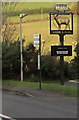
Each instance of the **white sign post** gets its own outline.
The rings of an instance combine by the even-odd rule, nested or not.
[[[40,60],[41,56],[41,34],[34,34],[34,47],[39,47],[38,54],[38,70],[40,70],[40,66],[41,58]]]
[[[39,89],[41,89],[41,34],[34,34],[34,47],[39,47],[38,50],[38,67],[39,77],[38,75],[39,83]]]
[[[40,70],[40,54],[38,54],[38,70]]]

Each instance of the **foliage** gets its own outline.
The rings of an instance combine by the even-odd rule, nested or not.
[[[20,51],[19,53],[20,50],[19,45],[20,47],[19,43],[20,45],[19,41],[14,42],[10,42],[10,44],[7,40],[7,42],[3,41],[2,44],[2,70],[3,78],[7,78],[5,79],[15,77],[20,73]]]
[[[74,58],[75,59],[72,59],[70,63],[68,68],[69,78],[71,79],[75,79],[79,78],[79,43],[77,43],[77,44],[74,51],[75,51],[76,55]]]
[[[42,75],[46,78],[52,79],[53,80],[57,80],[55,79],[59,80],[61,72],[60,74],[60,71],[61,67],[60,64],[60,60],[57,60],[57,57],[52,57],[49,55],[44,55],[46,56],[42,56]],[[68,62],[64,62],[64,71],[65,75],[64,73],[66,79],[67,77],[68,79]]]
[[[15,25],[10,25],[8,21],[8,12],[9,8],[6,12],[6,14],[3,13],[2,18],[3,16],[2,21],[2,41],[10,42],[14,41],[17,37],[18,36],[18,32]],[[3,8],[6,8],[6,4],[8,3],[3,3]]]
[[[77,12],[79,16],[79,0],[77,3]]]
[[[26,77],[31,74],[36,74],[37,70],[37,51],[32,43],[29,44],[29,45],[24,48],[23,52],[24,56],[23,54],[24,62],[24,71],[25,77]]]
[[[3,24],[2,33],[2,37],[3,41],[7,41],[5,42],[10,41],[8,42],[14,41],[17,37],[18,33],[16,29],[15,25],[10,25],[6,23],[5,24],[4,26]]]
[[[18,40],[14,42],[4,41],[2,43],[2,50],[3,48],[2,55],[2,67],[3,69],[2,68],[3,76],[3,80],[4,78],[8,79],[11,78],[15,78],[20,79],[20,43],[19,38]],[[37,60],[37,52],[34,47],[33,44],[29,44],[29,45],[25,47],[23,45],[23,59],[24,69],[23,67],[24,75],[25,77],[37,71],[36,62],[37,62],[36,58]]]
[[[76,52],[76,56],[79,57],[79,42],[78,42],[74,51]]]
[[[42,75],[46,77],[53,78],[51,79],[56,79],[59,75],[59,67],[58,69],[56,68],[60,66],[57,65],[57,61],[55,57],[51,57],[50,55],[45,55],[47,56],[42,56]]]
[[[79,78],[79,42],[78,42],[74,51],[75,51],[76,55],[73,60],[76,65],[77,71],[77,78]]]
[[[2,55],[2,62],[3,74],[3,78],[7,79],[11,78],[15,78],[20,79],[20,45],[19,38],[18,40],[14,42],[4,41],[2,43],[2,50],[3,48]],[[35,77],[36,75],[37,77],[37,56],[38,52],[33,45],[33,44],[30,43],[28,46],[24,46],[23,44],[23,63],[24,69],[23,67],[24,75],[25,80],[27,77],[32,81],[37,81]],[[41,67],[42,75],[42,79],[47,80],[48,80],[48,78],[52,80],[55,80],[60,78],[60,60],[56,60],[58,59],[56,57],[52,57],[49,55],[42,55],[41,58]],[[65,78],[73,79],[77,79],[79,76],[79,56],[78,51],[79,45],[78,43],[75,49],[76,54],[77,52],[77,56],[75,56],[73,60],[72,59],[70,63],[69,63],[65,61],[64,64],[64,72]],[[24,39],[23,42],[25,41]]]
[[[68,67],[68,73],[69,79],[77,79],[77,64],[73,61],[71,61]]]

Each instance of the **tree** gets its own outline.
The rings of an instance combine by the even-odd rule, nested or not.
[[[19,38],[18,40],[13,42],[9,42],[9,43],[5,41],[2,42],[2,50],[3,48],[2,55],[2,67],[3,79],[13,79],[11,78],[16,79],[20,79],[20,68],[21,64],[20,59],[20,43]],[[33,44],[29,44],[28,46],[24,46],[23,44],[23,61],[24,71],[23,69],[24,73],[24,77],[25,79],[27,75],[28,78],[31,74],[35,74],[37,71],[37,51],[34,47]],[[23,42],[25,41],[24,39]]]
[[[11,25],[9,22],[8,16],[9,17],[10,17],[9,12],[11,9],[10,3],[4,2],[2,4],[2,9],[3,7],[2,11],[3,13],[2,18],[3,16],[2,23],[2,64],[3,78],[9,78],[13,76],[14,76],[15,72],[18,76],[19,68],[20,67],[19,64],[20,64],[19,57],[19,45],[20,47],[19,43],[19,39],[18,41],[14,41],[17,40],[18,34],[17,30],[15,26],[16,25]],[[7,6],[8,4],[8,8]]]
[[[4,41],[2,43],[2,50],[3,48],[2,53],[2,70],[3,78],[7,78],[6,79],[14,77],[15,79],[17,75],[18,77],[20,73],[20,47],[19,49],[20,44],[19,41],[12,42],[9,44],[8,42]]]
[[[3,2],[2,5],[2,14],[3,12],[2,19],[2,40],[4,41],[8,41],[8,42],[12,41],[17,40],[18,34],[18,32],[15,25],[9,23],[9,18],[11,18],[10,14],[9,13],[11,10],[11,8],[12,10],[15,5],[15,2],[12,7],[11,5],[10,7],[10,3],[8,2]]]
[[[24,71],[25,75],[35,74],[37,71],[37,55],[38,51],[37,51],[32,43],[29,44],[29,45],[24,48],[23,52],[24,56],[23,54],[24,60]]]
[[[76,55],[75,57],[74,55],[74,59],[72,59],[69,65],[68,70],[69,78],[71,79],[75,79],[79,78],[79,43],[77,43],[77,44],[74,51],[75,51]]]
[[[76,55],[77,56],[75,56],[73,61],[75,62],[77,69],[77,76],[79,79],[79,42],[78,42],[74,51],[75,51]]]
[[[57,61],[56,57],[52,57],[49,55],[45,55],[43,56],[42,57],[42,73],[43,77],[52,79],[56,80],[55,79],[59,78],[60,72],[60,66],[59,61]]]

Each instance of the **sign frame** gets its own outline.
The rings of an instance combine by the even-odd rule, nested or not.
[[[50,34],[60,34],[58,35],[62,34],[64,35],[67,34],[73,34],[73,13],[71,12],[68,13],[64,12],[51,12],[49,13],[50,19],[49,17],[50,21]],[[52,27],[52,15],[71,15],[71,30],[53,30]]]
[[[72,46],[68,45],[63,46],[61,45],[59,46],[51,46],[51,56],[72,56]]]
[[[56,4],[55,9],[59,11],[64,11],[68,10],[68,4]]]

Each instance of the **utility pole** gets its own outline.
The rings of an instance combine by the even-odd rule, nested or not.
[[[20,50],[21,62],[21,81],[23,81],[23,47],[22,34],[22,17],[23,19],[26,15],[27,17],[27,14],[20,14]]]

